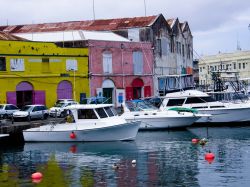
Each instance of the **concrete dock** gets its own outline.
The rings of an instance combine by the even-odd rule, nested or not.
[[[29,128],[36,127],[50,123],[54,122],[54,123],[60,120],[62,120],[62,118],[49,118],[45,120],[39,120],[19,122],[13,122],[10,120],[0,120],[0,142],[13,143],[23,143],[23,135],[22,131]]]

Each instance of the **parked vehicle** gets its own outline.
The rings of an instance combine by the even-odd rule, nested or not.
[[[69,102],[77,102],[73,99],[58,99],[55,104],[55,105],[59,103],[61,103],[64,102],[62,103]]]
[[[18,107],[12,104],[0,104],[0,117],[5,119],[11,117],[13,113],[20,110]]]
[[[51,107],[49,110],[49,115],[55,117],[65,117],[65,112],[64,114],[65,107],[72,105],[79,104],[79,103],[73,100],[64,100],[66,101],[59,102],[54,105],[54,107]]]
[[[23,120],[42,119],[47,119],[48,115],[49,117],[49,112],[46,106],[42,105],[26,105],[19,111],[13,113],[13,115],[14,121]]]

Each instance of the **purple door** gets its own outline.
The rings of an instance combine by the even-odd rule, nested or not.
[[[16,91],[12,92],[8,92],[6,93],[7,97],[7,102],[8,104],[12,104],[16,105]]]
[[[72,84],[68,81],[62,81],[58,84],[57,91],[57,98],[60,99],[72,99]]]
[[[45,91],[34,91],[33,94],[33,103],[36,104],[41,104],[45,105]]]

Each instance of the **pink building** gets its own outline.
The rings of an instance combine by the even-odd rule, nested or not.
[[[116,106],[120,106],[123,101],[133,99],[137,99],[143,97],[147,97],[151,96],[154,92],[153,79],[154,66],[153,65],[153,54],[152,47],[151,43],[140,42],[122,41],[110,41],[92,40],[88,40],[89,52],[89,62],[90,84],[90,90],[91,96],[102,96],[110,98],[110,102],[114,103]]]

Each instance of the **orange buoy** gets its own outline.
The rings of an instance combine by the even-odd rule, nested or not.
[[[73,132],[70,133],[70,138],[73,139],[77,138],[76,137],[76,134]]]
[[[38,172],[36,172],[32,174],[31,177],[33,179],[39,180],[37,179],[42,179],[43,176],[42,173]]]
[[[209,152],[205,154],[205,161],[206,159],[209,163],[210,164],[214,161],[215,155],[213,153]]]
[[[192,141],[193,144],[195,144],[199,143],[199,139],[195,138],[193,138]]]

